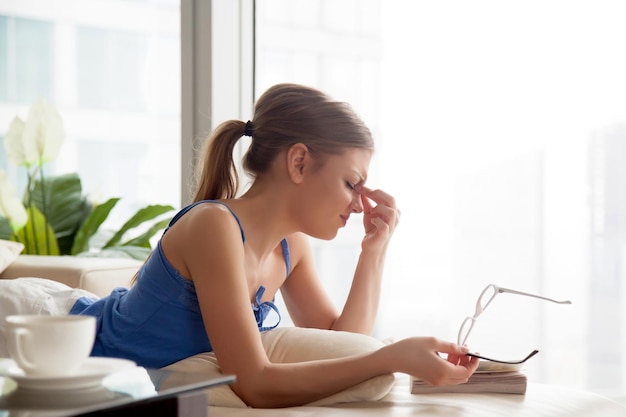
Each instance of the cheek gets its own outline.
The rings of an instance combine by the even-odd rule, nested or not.
[[[314,196],[312,194],[301,200],[298,205],[307,213],[308,221],[312,224],[316,224],[319,226],[326,224],[329,220],[335,218],[339,221],[339,216],[347,212],[352,200],[352,196],[347,192],[337,188],[326,187]]]
[[[311,184],[304,193],[301,193],[298,203],[299,206],[305,210],[315,207],[315,212],[327,212],[327,214],[343,212],[349,207],[358,196],[354,191],[350,189],[342,182],[338,183],[335,178],[325,178],[321,180]]]
[[[351,204],[353,200],[354,196],[351,190],[344,186],[337,186],[333,187],[329,187],[325,190],[323,194],[324,198],[330,207],[332,205],[336,210],[338,206],[342,210]]]
[[[347,206],[351,205],[355,200],[360,198],[359,194],[357,193],[353,190],[349,189],[344,189],[346,190],[342,192],[342,197],[343,203],[346,207]]]

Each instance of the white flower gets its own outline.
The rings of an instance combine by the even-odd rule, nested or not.
[[[22,139],[24,127],[24,121],[16,115],[11,123],[5,137],[5,147],[8,159],[10,160],[18,166],[24,164],[29,158],[27,154],[31,155],[35,152],[34,148],[26,150]]]
[[[14,118],[5,137],[5,146],[8,158],[17,165],[24,165],[28,167],[35,164],[39,166],[56,158],[64,141],[65,133],[62,120],[59,114],[53,106],[43,99],[39,99],[30,109],[26,122],[18,117]]]
[[[8,219],[13,231],[16,232],[26,225],[28,218],[27,212],[19,198],[15,188],[9,179],[5,171],[0,168],[0,215]]]

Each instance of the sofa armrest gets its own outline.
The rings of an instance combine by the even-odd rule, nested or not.
[[[60,282],[74,288],[80,288],[99,296],[107,295],[116,287],[128,287],[132,278],[143,263],[129,258],[107,258],[64,256],[21,255],[0,275],[0,279],[8,279],[22,277],[34,277],[45,278]]]

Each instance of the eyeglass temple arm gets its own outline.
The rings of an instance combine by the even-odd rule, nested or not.
[[[573,303],[569,300],[565,300],[561,301],[542,296],[536,295],[515,290],[501,287],[496,287],[498,292],[501,293],[510,293],[540,299],[548,301],[559,304],[571,304]]]
[[[521,364],[525,362],[529,359],[536,355],[539,351],[537,350],[533,350],[530,354],[523,359],[519,360],[500,360],[487,357],[474,353],[468,353],[467,356],[474,357],[485,360],[497,363],[510,364],[512,365]]]

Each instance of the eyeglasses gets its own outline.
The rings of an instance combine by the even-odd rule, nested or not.
[[[474,315],[471,317],[466,317],[459,329],[457,343],[464,346],[478,318],[498,294],[503,293],[508,293],[535,298],[559,304],[572,304],[569,300],[560,301],[545,297],[497,286],[493,284],[489,284],[482,292],[478,298]],[[472,356],[487,360],[494,362],[512,364],[521,364],[539,352],[535,350],[525,358],[521,360],[498,360],[471,353],[467,356]]]

